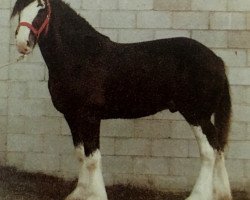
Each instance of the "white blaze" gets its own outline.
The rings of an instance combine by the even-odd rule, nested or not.
[[[45,4],[43,0],[42,2],[43,6],[38,6],[38,2],[36,1],[34,1],[24,8],[20,14],[20,22],[29,22],[31,25],[38,13],[41,9],[45,8]],[[32,50],[31,49],[27,47],[27,41],[29,41],[30,28],[29,30],[29,28],[25,26],[21,26],[18,31],[17,35],[16,36],[16,43],[19,50],[23,50],[24,48],[28,48],[29,52],[28,53]]]

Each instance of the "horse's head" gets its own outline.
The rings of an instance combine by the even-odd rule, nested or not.
[[[29,54],[33,49],[40,36],[42,33],[46,33],[48,29],[51,12],[51,10],[49,0],[17,0],[17,1],[13,9],[12,15],[11,16],[13,17],[17,15],[18,15],[19,19],[19,24],[16,30],[16,44],[19,52],[23,54]]]

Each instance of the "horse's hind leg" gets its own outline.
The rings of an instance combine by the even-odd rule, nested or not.
[[[224,152],[220,151],[221,152],[216,152],[216,158],[214,170],[213,181],[213,185],[214,199],[219,200],[230,200],[232,199],[230,185],[227,172],[225,165]]]
[[[193,131],[195,135],[198,145],[200,153],[201,159],[201,167],[199,175],[191,194],[187,199],[188,200],[214,200],[213,195],[213,173],[215,162],[216,156],[215,149],[209,142],[210,139],[212,141],[211,137],[215,137],[215,129],[212,125],[210,121],[209,120],[207,121],[202,123],[197,126],[192,126]],[[208,130],[208,126],[213,129]],[[213,146],[215,146],[216,142]]]
[[[71,130],[76,151],[76,155],[80,163],[79,177],[77,185],[75,189],[65,200],[107,200],[107,196],[104,184],[101,167],[101,154],[99,148],[99,136],[100,120],[97,120],[93,117],[87,116],[83,116],[82,113],[78,119],[75,115],[64,115],[67,121]]]

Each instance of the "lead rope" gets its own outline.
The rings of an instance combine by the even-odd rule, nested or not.
[[[9,63],[7,63],[5,64],[0,66],[0,71],[1,69],[6,67],[17,63],[23,60],[26,56],[27,55],[22,55],[14,61]]]

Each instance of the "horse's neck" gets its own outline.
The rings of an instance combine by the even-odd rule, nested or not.
[[[51,21],[49,27],[48,35],[41,38],[39,44],[41,51],[49,70],[56,70],[57,66],[61,71],[64,67],[67,68],[70,66],[64,66],[69,62],[78,64],[79,60],[84,60],[84,37],[90,35],[97,37],[103,37],[83,19],[79,16],[71,9],[67,5],[63,4],[58,6],[58,5],[53,4],[52,11],[52,16]],[[63,2],[57,1],[58,4]],[[66,12],[64,10],[66,7]],[[74,52],[74,54],[71,53]]]

